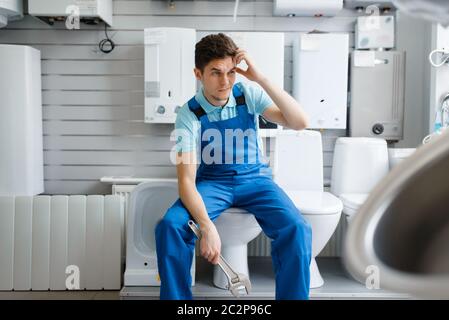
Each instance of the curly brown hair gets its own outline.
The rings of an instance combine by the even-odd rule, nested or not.
[[[228,36],[222,33],[212,34],[204,37],[196,44],[195,49],[195,66],[203,72],[206,65],[211,61],[217,59],[222,59],[229,56],[231,57],[235,57],[238,48],[232,39]]]

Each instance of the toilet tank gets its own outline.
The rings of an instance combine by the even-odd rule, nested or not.
[[[334,195],[339,196],[345,193],[369,193],[374,186],[389,172],[389,161],[387,144],[385,140],[378,138],[372,138],[354,137],[352,138],[338,138],[335,146],[331,182],[331,191]]]
[[[290,130],[281,130],[275,140],[275,146],[274,179],[277,184],[283,188],[289,190],[323,191],[323,158],[321,134],[317,131],[307,130],[298,131]]]
[[[41,52],[29,46],[11,45],[0,45],[0,196],[20,195],[31,196],[44,192],[43,167],[43,140],[42,117],[41,76]]]

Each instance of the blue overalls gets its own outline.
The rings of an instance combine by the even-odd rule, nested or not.
[[[237,117],[225,120],[210,122],[205,112],[193,97],[187,104],[201,122],[201,137],[209,132],[221,132],[222,141],[210,141],[216,146],[221,147],[223,163],[219,164],[204,160],[202,155],[200,165],[197,171],[196,186],[205,204],[209,216],[213,222],[224,210],[233,207],[240,207],[253,214],[264,232],[272,241],[272,248],[271,252],[276,284],[276,299],[308,299],[310,277],[309,270],[312,248],[312,235],[311,228],[288,196],[272,179],[270,168],[260,157],[256,134],[245,139],[244,150],[238,149],[233,142],[231,149],[224,146],[230,141],[225,142],[226,129],[240,129],[244,132],[249,129],[256,133],[256,124],[254,115],[249,114],[244,96],[238,87],[234,85],[233,92],[237,102]],[[159,273],[161,281],[160,299],[192,299],[190,269],[192,262],[196,237],[188,226],[188,221],[193,218],[186,209],[179,198],[167,212],[157,226],[155,231]],[[201,141],[201,155],[206,150],[209,141]],[[225,162],[225,157],[230,157],[234,163]],[[219,153],[220,147],[209,152],[213,157],[215,150]]]

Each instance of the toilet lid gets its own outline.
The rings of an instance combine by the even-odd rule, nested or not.
[[[365,202],[368,197],[369,194],[361,193],[353,193],[351,194],[342,194],[340,195],[340,199],[341,199],[345,208],[356,210]]]
[[[339,199],[330,193],[326,192],[318,191],[310,191],[288,190],[284,190],[287,194],[301,212],[302,214],[309,215],[325,215],[340,214],[343,209],[343,205],[340,199]]]

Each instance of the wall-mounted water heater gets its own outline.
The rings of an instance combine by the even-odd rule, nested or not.
[[[273,7],[273,11],[275,16],[313,16],[317,17],[326,16],[334,16],[338,14],[343,8],[343,0],[274,0]]]
[[[23,16],[23,4],[22,0],[0,0],[0,28],[1,28],[5,27],[8,23],[8,21],[12,21],[14,20],[21,19]]]
[[[38,18],[51,25],[57,21],[65,21],[68,15],[79,14],[80,21],[90,24],[97,24],[102,21],[106,23],[110,26],[112,26],[113,16],[113,7],[112,0],[28,0],[28,10],[29,14]]]
[[[393,1],[389,0],[347,0],[343,1],[345,2],[344,6],[348,9],[367,10],[367,14],[369,15],[373,12],[370,10],[377,10],[376,7],[380,10],[386,10],[390,11],[396,9],[393,3]]]
[[[350,136],[361,137],[380,137],[388,140],[397,141],[403,139],[405,98],[405,70],[406,56],[405,52],[395,51],[374,51],[356,50],[352,53],[351,64],[351,95],[350,118]]]
[[[309,116],[310,123],[309,128],[322,129],[346,129],[348,84],[349,44],[349,34],[309,33],[296,36],[293,43],[293,96],[303,107]]]
[[[41,58],[40,51],[28,46],[8,45],[0,45],[0,196],[22,195],[31,196],[44,192],[43,177],[43,142],[42,119],[41,74]]]
[[[196,94],[196,80],[194,75],[196,32],[194,29],[175,28],[150,28],[144,30],[145,56],[145,122],[150,123],[174,123],[176,119],[176,115],[179,109],[191,98]]]

